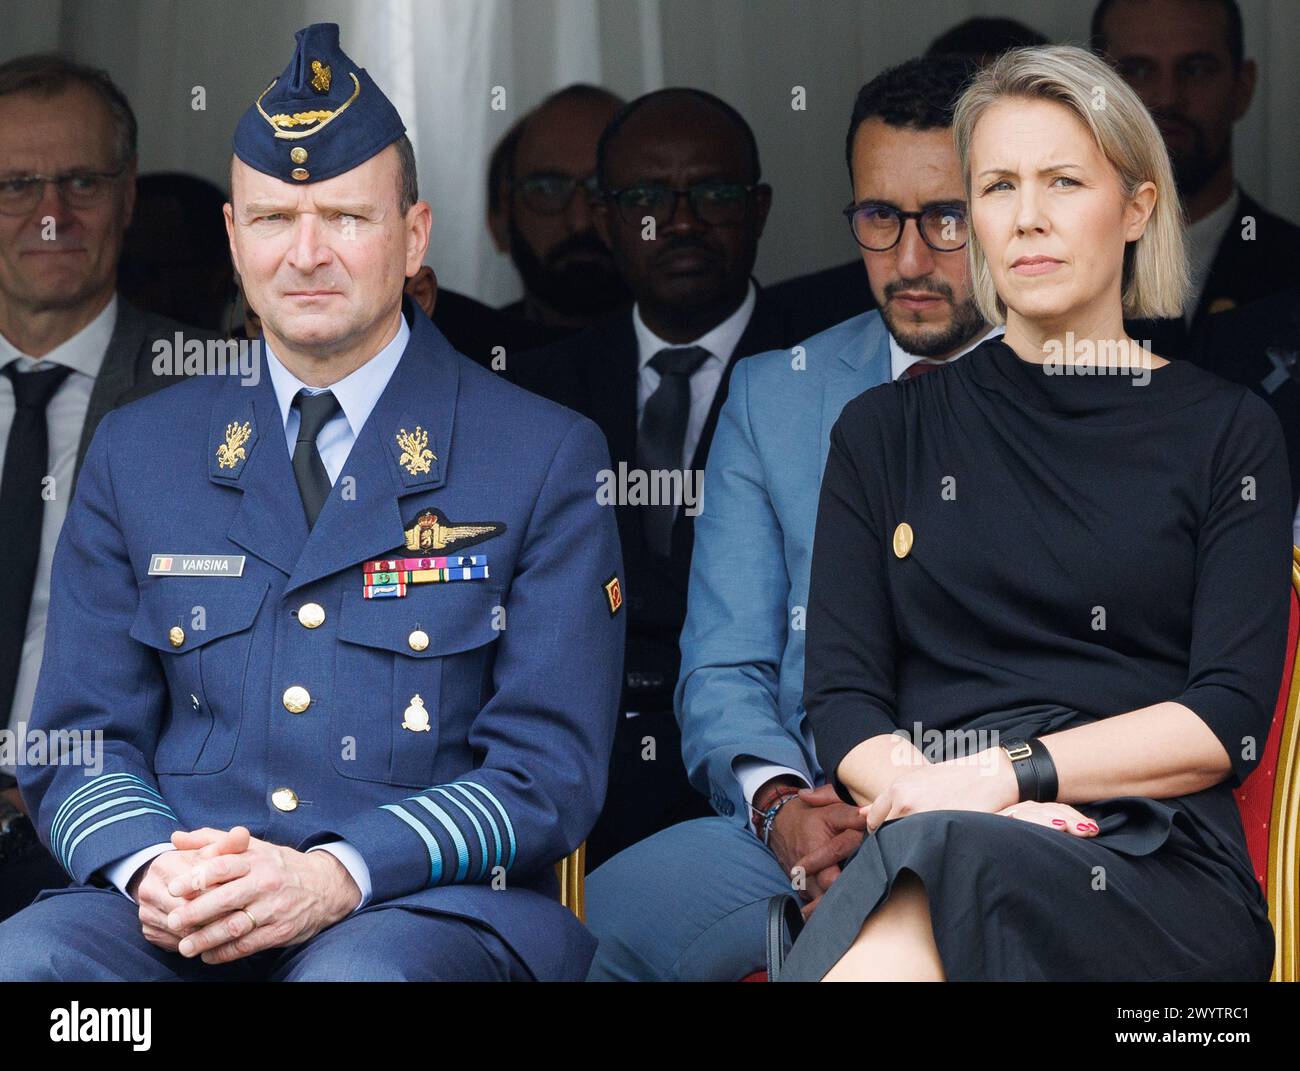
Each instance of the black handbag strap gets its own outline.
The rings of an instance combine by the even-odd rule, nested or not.
[[[768,982],[776,981],[783,965],[787,947],[787,932],[791,945],[805,925],[798,897],[788,894],[779,894],[768,900],[766,951]]]

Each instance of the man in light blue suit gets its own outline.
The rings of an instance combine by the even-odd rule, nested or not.
[[[592,874],[587,887],[588,923],[600,942],[589,980],[737,980],[763,966],[765,905],[770,896],[796,889],[811,908],[861,841],[864,821],[827,786],[803,708],[804,623],[819,487],[831,428],[847,401],[881,383],[938,369],[991,335],[973,305],[968,277],[963,185],[950,135],[951,108],[970,69],[955,58],[927,58],[886,71],[860,91],[845,146],[855,198],[846,213],[863,254],[878,309],[849,319],[793,348],[746,358],[735,366],[706,471],[702,513],[697,517],[687,619],[681,640],[683,660],[675,697],[686,766],[694,785],[709,797],[719,816],[681,823],[626,849]]]

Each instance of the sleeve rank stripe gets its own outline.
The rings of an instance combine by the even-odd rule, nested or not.
[[[486,788],[475,782],[465,781],[452,783],[474,788],[483,793],[496,809],[504,822],[509,840],[510,850],[509,859],[505,865],[507,870],[512,866],[516,856],[516,841],[514,831],[508,815],[505,809],[493,794]]]
[[[435,791],[444,796],[464,813],[475,830],[480,850],[481,865],[475,879],[480,878],[487,874],[490,868],[486,839],[482,828],[474,814],[462,803],[444,788],[436,787],[430,791]]]
[[[441,849],[425,825],[398,804],[383,804],[381,809],[391,812],[413,829],[425,844],[431,861],[431,875],[430,884],[435,886],[441,883],[443,868]]]
[[[464,881],[468,871],[469,857],[468,846],[456,824],[446,812],[426,796],[418,795],[408,799],[422,806],[443,828],[452,840],[457,852],[458,866],[454,881],[459,882]]]

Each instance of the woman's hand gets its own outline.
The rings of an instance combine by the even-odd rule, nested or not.
[[[1099,831],[1097,823],[1069,805],[1055,802],[1040,803],[1031,801],[1027,801],[1014,804],[997,812],[1001,815],[1054,828],[1074,836],[1085,837],[1096,836]]]
[[[916,813],[938,810],[968,810],[998,813],[1016,803],[1019,793],[1015,775],[1005,751],[995,747],[958,759],[917,766],[898,776],[861,812],[867,817],[868,831],[873,833],[886,821]]]

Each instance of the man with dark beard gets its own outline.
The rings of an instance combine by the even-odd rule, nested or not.
[[[608,248],[594,230],[590,201],[595,191],[596,146],[601,132],[624,101],[601,87],[576,83],[549,96],[504,137],[490,167],[488,226],[498,250],[509,254],[524,285],[524,297],[500,311],[570,333],[588,326],[630,300],[628,290],[616,271]]]
[[[515,382],[593,418],[605,432],[619,481],[606,501],[616,507],[627,577],[625,595],[629,616],[621,712],[605,809],[588,842],[588,864],[594,868],[612,853],[673,823],[707,813],[707,803],[688,785],[671,701],[680,659],[678,639],[685,612],[694,519],[701,505],[696,493],[732,369],[741,357],[800,341],[750,278],[771,199],[771,188],[761,181],[757,147],[747,122],[725,102],[700,90],[677,88],[650,93],[621,108],[599,139],[596,172],[600,190],[593,222],[637,302],[575,337],[512,362]],[[602,475],[591,473],[593,489],[600,490]],[[667,494],[639,492],[649,485]]]
[[[1300,228],[1265,209],[1234,182],[1231,128],[1249,109],[1257,76],[1255,61],[1244,58],[1242,18],[1235,0],[1101,0],[1092,17],[1093,46],[1110,59],[1147,106],[1164,136],[1188,222],[1188,247],[1194,298],[1185,311],[1183,325],[1195,340],[1207,323],[1205,318],[1300,284],[1300,266],[1293,253],[1300,244]],[[1154,352],[1172,356],[1173,347],[1156,345]]]

